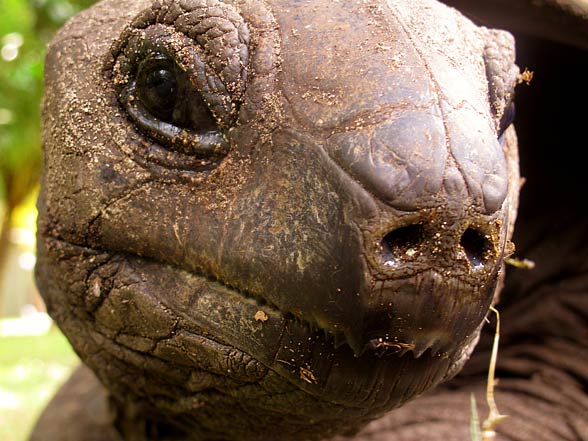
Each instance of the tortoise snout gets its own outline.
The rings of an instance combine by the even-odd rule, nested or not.
[[[504,246],[503,222],[494,217],[479,215],[468,215],[466,210],[459,216],[449,216],[450,210],[445,207],[417,212],[367,228],[364,234],[369,276],[369,288],[361,295],[362,324],[350,332],[348,337],[356,351],[373,350],[400,353],[411,351],[417,358],[429,349],[434,353],[450,353],[477,330],[492,301]]]
[[[478,212],[489,215],[501,210],[508,191],[507,169],[503,150],[488,122],[475,113],[465,113],[462,119],[445,121],[434,107],[428,110],[408,111],[391,115],[389,120],[376,125],[368,130],[361,129],[336,133],[329,137],[326,147],[333,160],[376,199],[395,209],[407,212],[428,208],[442,203],[468,205],[476,208]]]
[[[458,266],[469,272],[478,272],[490,269],[496,264],[498,235],[488,228],[483,229],[477,226],[458,223],[450,225],[446,222],[431,225],[423,222],[415,222],[395,227],[388,231],[380,238],[375,237],[373,250],[372,248],[374,268],[377,272],[388,273],[392,271],[398,271],[409,270],[411,266],[433,266],[438,265],[447,266],[449,270]]]

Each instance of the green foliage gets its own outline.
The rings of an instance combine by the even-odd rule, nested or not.
[[[46,45],[56,30],[72,15],[94,2],[90,0],[0,0],[0,191],[0,199],[9,211],[21,202],[34,187],[37,181],[41,167],[40,131],[40,104],[42,93],[43,64]]]
[[[75,366],[80,362],[65,338],[57,329],[53,328],[48,334],[41,336],[13,337],[0,337],[0,439],[4,441],[25,441],[33,425],[44,407],[59,387],[67,378]]]

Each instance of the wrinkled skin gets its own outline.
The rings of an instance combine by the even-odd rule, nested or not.
[[[38,282],[50,312],[110,395],[85,369],[76,374],[64,392],[63,401],[89,403],[74,419],[69,439],[327,439],[342,433],[355,439],[393,439],[413,417],[429,432],[436,416],[426,412],[427,399],[438,413],[460,399],[466,416],[470,398],[465,387],[447,396],[442,391],[379,418],[458,373],[470,354],[501,279],[503,256],[509,253],[519,187],[516,146],[510,108],[517,73],[511,36],[503,32],[477,27],[454,11],[434,2],[311,3],[237,1],[236,2],[105,2],[80,15],[59,34],[49,51],[44,111],[46,164],[40,201]],[[181,100],[148,87],[153,72],[165,80],[172,71]],[[422,439],[422,432],[408,430],[401,439]],[[174,107],[162,109],[148,94]],[[36,436],[51,439],[41,426]],[[459,429],[449,426],[458,439],[464,439]],[[380,418],[357,435],[365,423]]]

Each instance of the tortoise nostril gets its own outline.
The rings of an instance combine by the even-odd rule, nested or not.
[[[397,269],[406,265],[411,265],[417,261],[422,265],[442,265],[449,257],[458,255],[465,256],[471,269],[476,271],[484,268],[491,262],[494,248],[490,237],[482,231],[470,226],[462,233],[460,237],[456,230],[459,226],[447,226],[442,230],[426,224],[416,223],[395,229],[389,232],[379,241],[377,256],[379,266]]]
[[[399,228],[390,232],[381,240],[380,244],[382,252],[381,256],[382,262],[384,266],[392,266],[403,261],[411,258],[417,253],[417,249],[422,242],[424,237],[424,230],[422,224],[414,224]]]
[[[478,269],[484,266],[488,258],[489,253],[493,247],[487,236],[472,228],[467,228],[461,237],[460,244],[470,264],[473,269]]]

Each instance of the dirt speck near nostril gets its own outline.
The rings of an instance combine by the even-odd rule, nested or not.
[[[300,378],[308,383],[312,384],[316,384],[318,381],[317,379],[311,370],[303,367],[300,367]]]
[[[256,321],[265,322],[269,320],[269,318],[267,314],[263,311],[262,310],[258,310],[255,315],[254,317]]]

